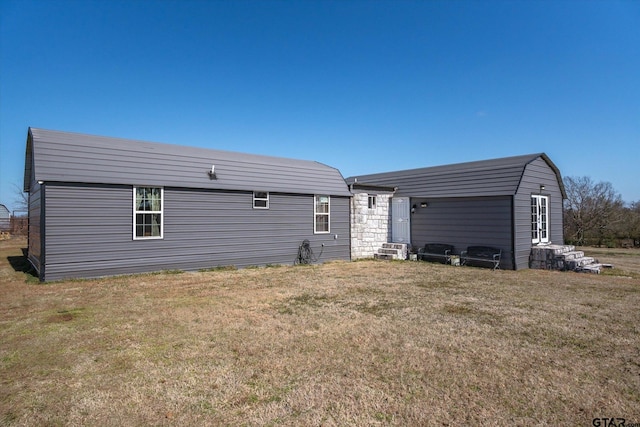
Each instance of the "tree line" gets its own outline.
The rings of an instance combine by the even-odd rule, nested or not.
[[[590,177],[565,177],[564,182],[567,198],[564,202],[563,219],[565,243],[580,246],[605,246],[609,247],[632,246],[640,246],[640,201],[625,203],[609,182],[594,182]]]

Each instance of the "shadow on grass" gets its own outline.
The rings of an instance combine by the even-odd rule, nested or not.
[[[22,251],[23,255],[21,256],[8,256],[7,259],[12,268],[17,272],[21,272],[26,274],[35,278],[39,278],[37,273],[30,263],[27,258],[27,249],[23,247]]]

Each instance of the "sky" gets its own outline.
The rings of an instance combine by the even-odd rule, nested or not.
[[[156,0],[0,0],[0,202],[13,211],[22,185],[27,131],[32,127],[319,161],[341,170],[343,177],[543,152],[547,154],[565,176],[588,176],[595,182],[610,182],[625,202],[640,201],[640,1],[519,1],[249,0]]]

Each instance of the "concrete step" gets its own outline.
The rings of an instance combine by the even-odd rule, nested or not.
[[[399,257],[402,255],[401,251],[396,249],[391,249],[381,248],[377,250],[379,254],[386,254],[393,255]]]
[[[579,254],[575,252],[575,247],[571,245],[558,245],[548,244],[546,245],[537,245],[532,247],[529,259],[529,264],[530,268],[535,269],[560,270],[567,270],[566,258],[572,259],[578,257]]]
[[[401,253],[401,249],[383,248],[385,247],[378,249],[378,253],[395,254]]]
[[[383,243],[382,247],[384,248],[395,249],[400,249],[402,250],[406,248],[407,246],[406,244],[396,243]]]
[[[575,271],[579,272],[583,272],[596,274],[600,274],[602,268],[604,268],[604,265],[599,263],[594,263],[582,266],[576,268]]]
[[[584,252],[582,251],[572,251],[564,253],[561,256],[567,261],[585,257],[584,256]]]
[[[537,245],[532,247],[532,253],[535,254],[538,252],[543,252],[541,253],[547,254],[548,257],[552,257],[562,255],[562,254],[575,251],[575,246],[571,245],[560,245],[548,244],[546,245]]]
[[[404,259],[401,250],[393,249],[379,248],[376,255],[381,256],[379,257],[384,257],[384,259]]]
[[[575,246],[569,245],[537,245],[532,247],[530,258],[530,268],[565,270],[594,273],[599,274],[602,268],[613,268],[612,264],[602,264],[592,257],[585,256],[583,251],[576,251]]]
[[[397,255],[397,259],[407,259],[408,253],[408,245],[403,243],[384,243],[381,249],[378,250],[378,253],[392,253],[386,251],[390,251],[394,250]]]
[[[588,265],[593,264],[595,263],[595,259],[591,257],[581,257],[575,259],[569,260],[567,261],[567,265],[569,270],[577,270],[578,268],[582,268]]]
[[[399,243],[384,243],[381,248],[380,247],[375,255],[374,253],[374,258],[379,259],[407,259],[408,249],[407,244]]]
[[[564,259],[562,256],[558,256],[551,259],[542,259],[544,260],[536,259],[531,259],[528,266],[532,269],[538,269],[561,270],[566,270],[566,264]]]

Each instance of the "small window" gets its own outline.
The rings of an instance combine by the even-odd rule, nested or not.
[[[315,195],[314,216],[314,233],[330,233],[330,196],[326,195]]]
[[[254,192],[253,195],[253,207],[256,209],[269,209],[269,193],[267,192]]]
[[[368,198],[368,208],[371,209],[376,209],[377,197],[378,196],[373,195],[369,195]]]
[[[134,195],[133,199],[134,239],[161,239],[163,236],[163,189],[155,187],[134,187],[133,190]]]

